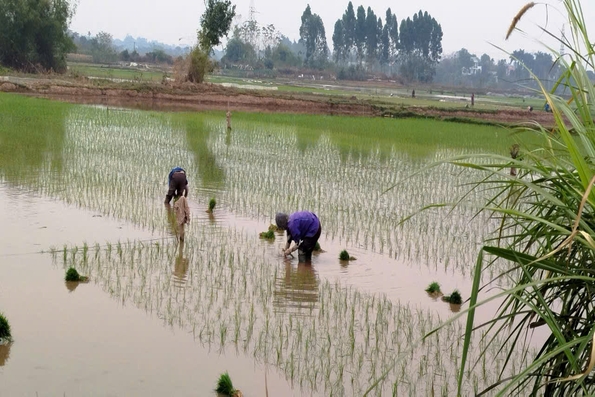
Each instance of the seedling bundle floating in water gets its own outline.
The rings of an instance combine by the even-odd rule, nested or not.
[[[12,340],[11,339],[11,329],[7,319],[6,318],[3,313],[0,313],[0,342],[4,342]]]
[[[274,240],[276,236],[275,237],[275,233],[271,230],[269,230],[265,232],[261,232],[259,235],[261,239],[262,238],[270,240]]]
[[[217,387],[215,391],[222,396],[229,397],[242,397],[242,392],[234,388],[233,384],[229,375],[226,371],[225,373],[220,376],[217,383]]]
[[[342,250],[340,253],[339,258],[341,261],[345,261],[356,260],[356,258],[352,256],[350,256],[348,252],[346,250]]]

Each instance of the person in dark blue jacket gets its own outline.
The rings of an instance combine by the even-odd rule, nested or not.
[[[290,254],[294,251],[299,249],[298,254],[299,262],[307,262],[311,261],[312,252],[321,234],[321,224],[316,214],[308,211],[299,211],[289,215],[285,213],[277,213],[275,218],[277,227],[287,231],[287,242],[283,252],[285,256]],[[291,247],[291,241],[295,242],[295,246]]]
[[[185,170],[180,167],[174,167],[170,172],[168,176],[168,190],[167,194],[165,198],[165,204],[169,204],[174,196],[177,197],[184,195],[184,197],[187,197],[188,191],[188,183]]]

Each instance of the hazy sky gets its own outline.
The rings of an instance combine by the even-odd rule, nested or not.
[[[421,10],[429,12],[442,26],[444,56],[464,48],[479,55],[485,52],[495,58],[507,58],[504,53],[490,45],[490,43],[511,51],[522,47],[531,52],[545,49],[532,38],[526,37],[516,31],[508,41],[503,40],[512,19],[527,1],[523,0],[430,0],[405,1],[368,0],[367,2],[353,1],[354,9],[361,4],[367,9],[369,5],[383,20],[388,6],[397,16],[398,22]],[[171,44],[194,44],[200,17],[205,7],[203,0],[170,0],[166,1],[146,0],[78,0],[77,11],[72,21],[71,30],[81,33],[107,31],[117,38],[123,38],[128,34]],[[330,49],[335,21],[341,17],[349,1],[316,2],[303,0],[284,1],[272,0],[252,0],[257,13],[255,18],[262,24],[274,24],[279,31],[293,40],[298,40],[301,16],[307,4],[311,4],[312,12],[320,15],[323,20]],[[552,31],[559,32],[566,19],[563,13],[563,7],[559,0],[545,0],[550,4],[547,8],[542,4],[538,4],[525,15],[518,26],[540,40],[559,48],[547,35],[539,32],[536,26],[546,24]],[[236,22],[248,20],[251,0],[231,0],[236,6]],[[591,17],[595,16],[595,0],[586,0],[582,2],[584,14]],[[595,17],[586,22],[591,23],[590,32],[595,28]]]

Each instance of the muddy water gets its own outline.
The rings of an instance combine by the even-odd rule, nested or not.
[[[43,146],[37,157],[51,160],[51,164],[40,162],[22,178],[9,174],[2,179],[0,191],[0,224],[6,224],[0,244],[0,307],[13,326],[14,343],[0,349],[0,395],[86,395],[100,389],[106,395],[209,395],[219,374],[227,371],[245,396],[276,395],[362,395],[372,379],[386,370],[424,334],[458,309],[428,297],[423,288],[431,281],[439,280],[446,292],[459,288],[464,296],[470,287],[474,226],[467,223],[464,213],[445,222],[440,214],[430,214],[397,231],[390,213],[407,211],[422,205],[423,186],[412,184],[412,190],[399,192],[396,198],[374,194],[378,187],[393,183],[395,164],[404,173],[413,170],[415,162],[396,152],[388,156],[353,157],[340,153],[333,141],[322,139],[312,145],[291,130],[274,132],[265,125],[254,131],[249,124],[227,135],[212,119],[195,117],[182,121],[130,111],[75,106],[66,113],[63,130],[55,131],[62,146]],[[457,346],[463,328],[454,323],[443,339],[432,340],[400,362],[380,389],[382,393],[429,394],[428,385],[439,384],[442,391],[453,387]],[[278,252],[284,235],[271,242],[258,239],[258,233],[267,229],[276,210],[290,210],[297,207],[314,208],[322,218],[324,233],[319,242],[325,252],[315,255],[310,266],[298,265],[296,259],[285,260]],[[189,170],[192,219],[184,246],[175,244],[169,215],[162,203],[168,167],[181,164]],[[317,181],[298,185],[288,175],[304,180],[303,170],[291,167],[299,161],[310,165],[313,158],[322,159],[325,171],[316,175]],[[434,200],[444,199],[460,180],[439,174],[431,177]],[[64,269],[73,265],[92,279],[88,284],[68,285],[63,282]],[[356,260],[345,264],[338,260],[340,250],[347,249]],[[209,197],[217,197],[219,203],[213,215],[205,212]],[[281,158],[290,168],[281,170],[270,158]],[[474,381],[483,384],[489,375],[478,373]],[[343,182],[346,192],[336,188]]]

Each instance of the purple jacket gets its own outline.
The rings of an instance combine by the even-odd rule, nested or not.
[[[313,237],[317,233],[320,226],[320,223],[317,217],[314,213],[307,211],[301,211],[290,214],[287,227],[288,241],[294,240],[297,244],[306,237]]]

